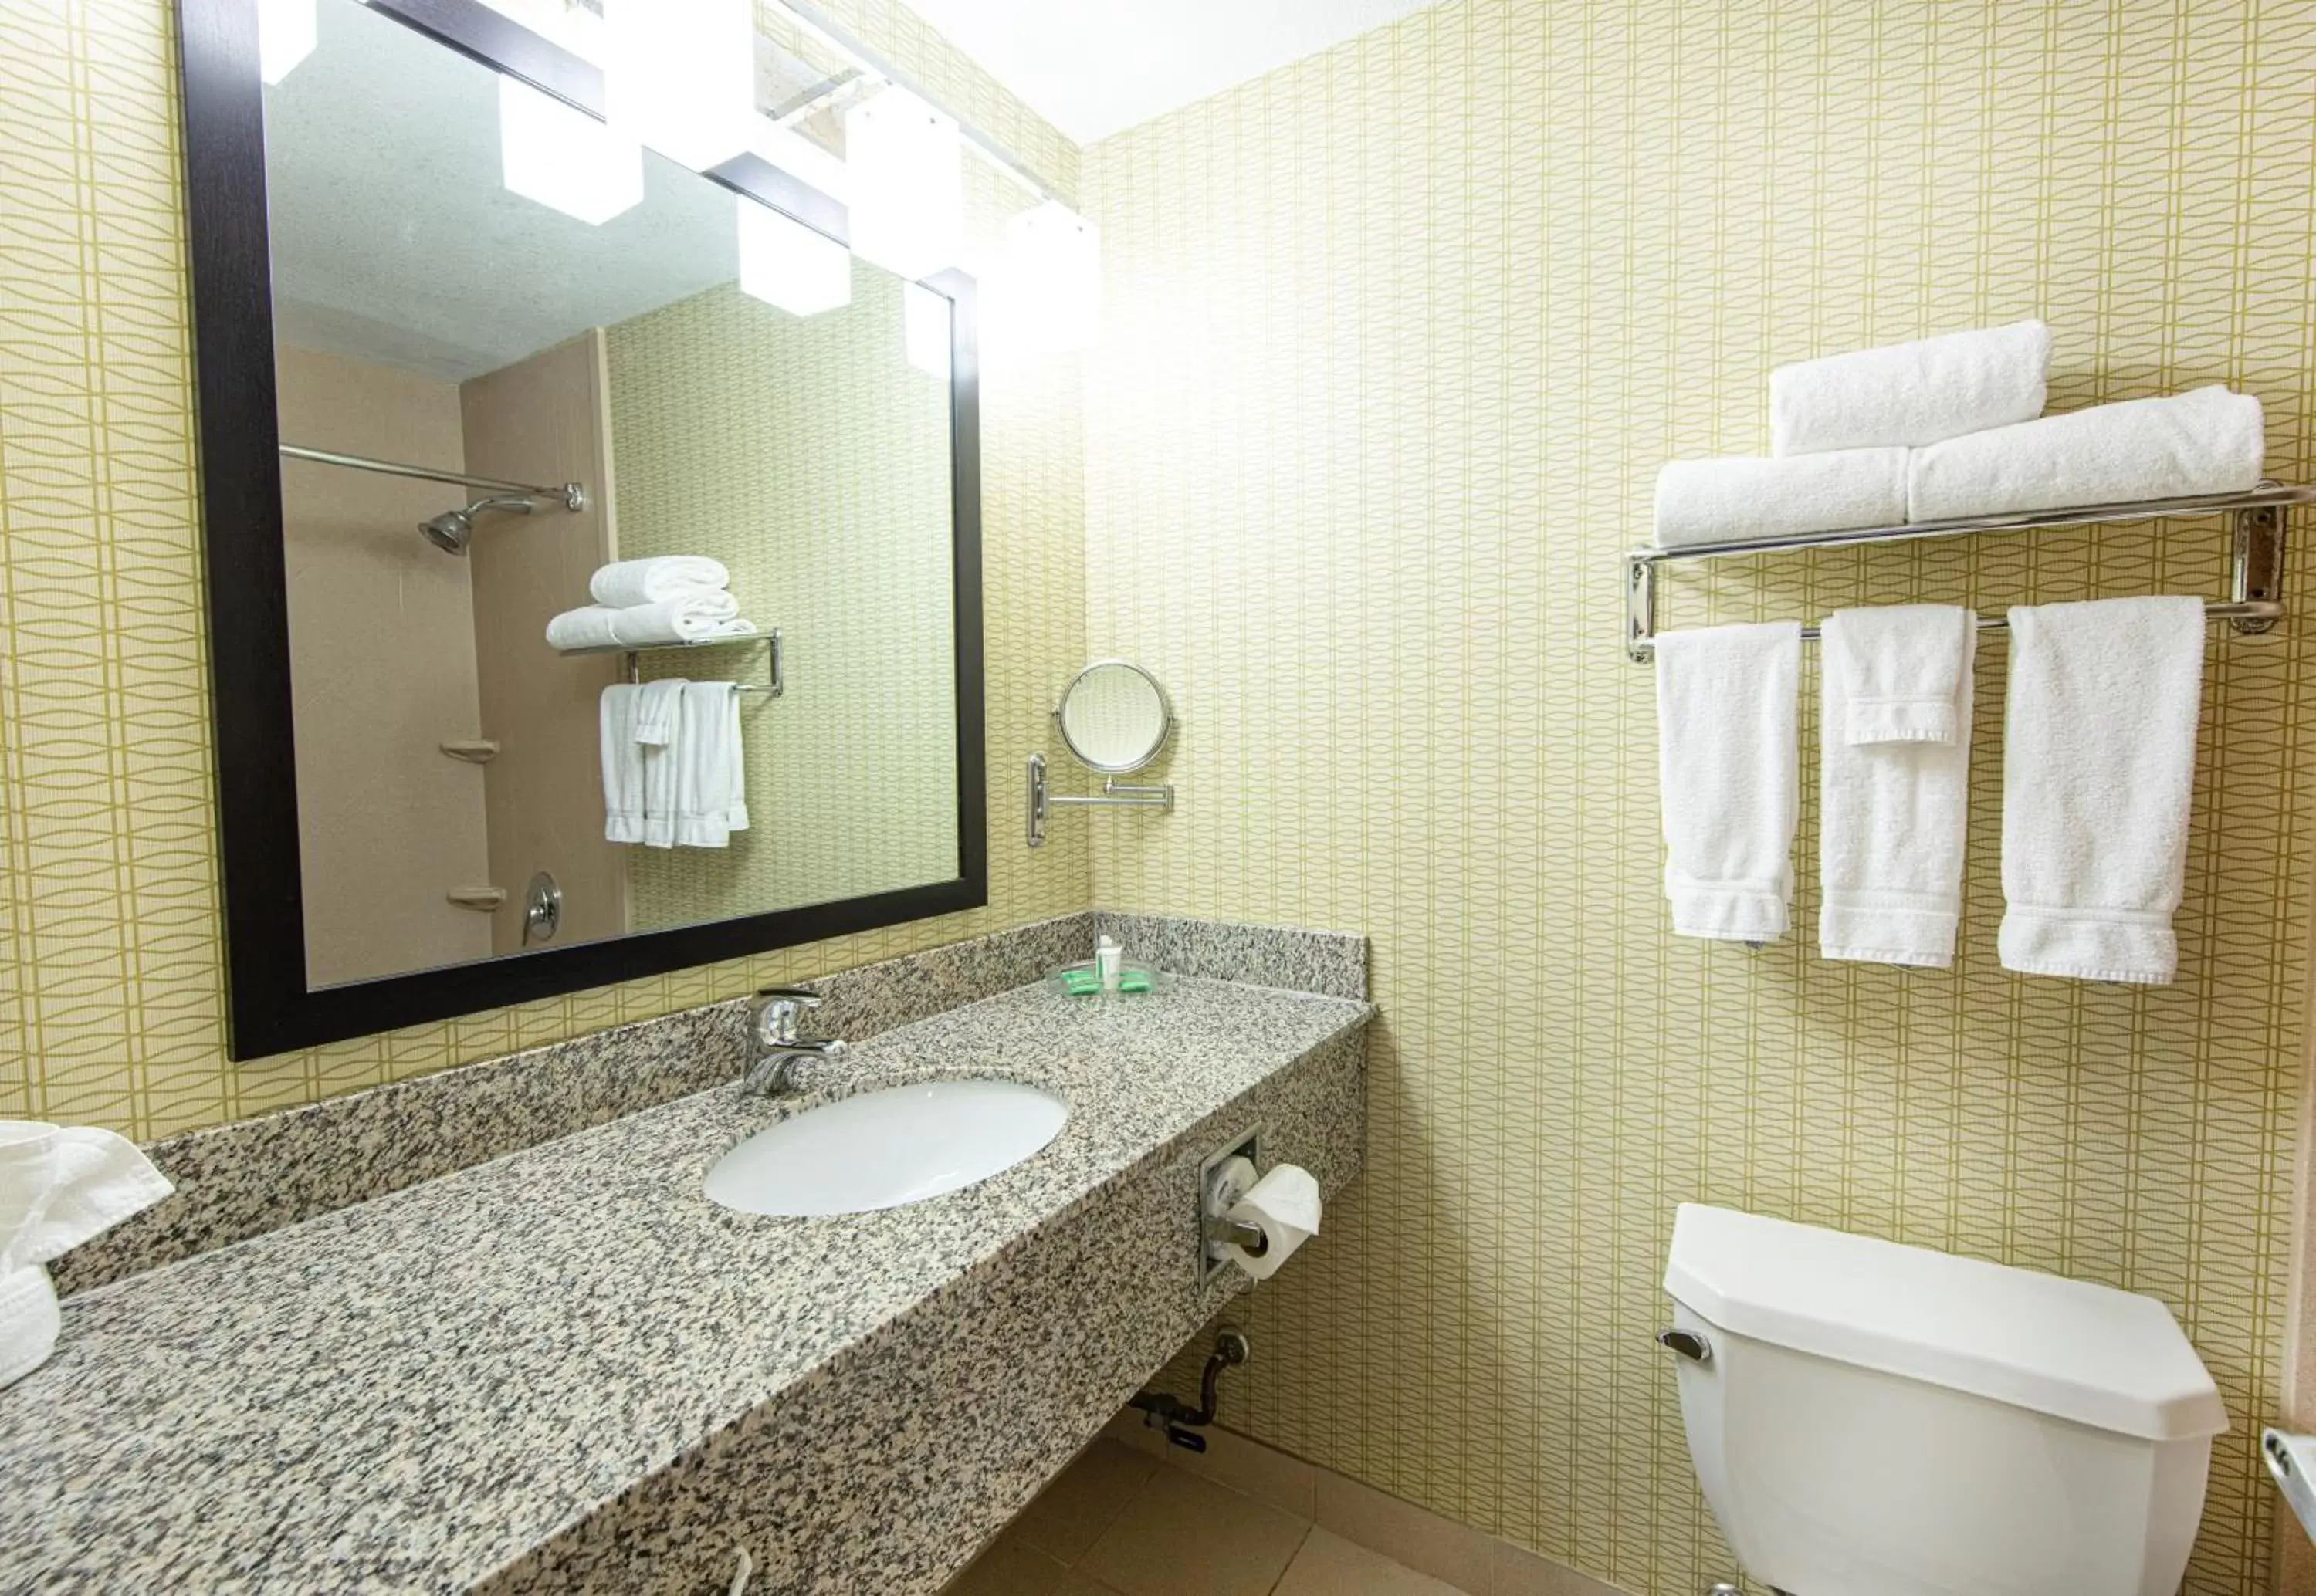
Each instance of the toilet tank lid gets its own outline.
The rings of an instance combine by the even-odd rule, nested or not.
[[[2229,1428],[2216,1387],[2167,1307],[2155,1299],[2054,1275],[1729,1210],[1684,1203],[1678,1212],[1664,1287],[1670,1296],[1714,1326],[1756,1340],[1965,1392],[2116,1432],[2154,1441],[2208,1436]]]

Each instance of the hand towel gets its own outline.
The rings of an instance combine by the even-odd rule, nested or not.
[[[723,563],[708,556],[670,555],[619,561],[599,568],[590,579],[590,591],[597,604],[613,607],[638,607],[729,587],[729,572]]]
[[[2206,628],[2201,599],[2167,596],[2013,608],[2005,743],[2002,877],[2007,907],[1999,938],[2001,964],[2011,971],[2101,981],[2169,984],[2177,971],[2177,941],[2170,921],[2181,900]]]
[[[637,716],[641,690],[637,685],[621,683],[603,688],[599,703],[599,744],[606,818],[605,840],[621,844],[640,843],[644,838],[644,783],[643,746],[636,740]]]
[[[1823,957],[1942,969],[1950,967],[1960,912],[1966,825],[1976,616],[1953,606],[1909,606],[1838,612],[1822,626],[1820,948]],[[1919,711],[1913,726],[1935,726],[1944,736],[1883,736],[1884,718],[1863,708]],[[1946,697],[1933,706],[1921,694],[1940,682]],[[1900,684],[1920,691],[1902,700],[1884,696]]]
[[[69,1249],[171,1194],[175,1188],[134,1144],[109,1130],[23,1121],[0,1121],[0,1387],[5,1387],[44,1362],[55,1347],[62,1321],[45,1264]]]
[[[673,835],[675,846],[714,848],[727,847],[732,831],[747,828],[737,708],[738,696],[730,682],[697,682],[687,685],[681,697],[681,745],[674,803]]]
[[[687,751],[681,705],[688,683],[680,678],[643,683],[637,690],[635,726],[642,768],[642,844],[666,849],[676,845],[679,792]]]
[[[1793,880],[1790,857],[1797,811],[1796,706],[1801,628],[1791,622],[1660,633],[1655,652],[1662,825],[1666,846],[1665,885],[1677,935],[1759,943],[1781,937],[1786,929]]]
[[[1909,470],[1909,517],[1917,522],[2072,507],[2248,491],[2259,483],[2264,461],[2263,414],[2259,400],[2214,386],[2176,395],[2101,405],[1958,438],[1915,451]]]
[[[2031,420],[2044,409],[2052,335],[2040,320],[2026,320],[1999,327],[1964,332],[1783,366],[1770,373],[1771,454],[1782,457],[1880,446],[1924,446],[1959,435]]]
[[[1949,743],[1968,740],[1969,697],[1966,683],[1975,649],[1976,616],[1952,605],[1881,606],[1836,613],[1823,626],[1823,669],[1829,679],[1839,671],[1844,681],[1843,714],[1824,721],[1822,737],[1851,744],[1919,741]]]
[[[1670,547],[1899,525],[1905,520],[1906,449],[1871,448],[1813,454],[1784,459],[1737,457],[1670,462],[1659,473],[1655,504],[1655,538],[1659,545]]]

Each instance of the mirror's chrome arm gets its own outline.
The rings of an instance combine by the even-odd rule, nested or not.
[[[1043,846],[1047,821],[1052,808],[1062,806],[1136,808],[1156,808],[1171,811],[1174,805],[1174,789],[1171,784],[1155,785],[1124,784],[1106,778],[1102,795],[1078,796],[1052,794],[1048,788],[1046,758],[1041,752],[1029,755],[1027,764],[1027,845],[1032,848]]]

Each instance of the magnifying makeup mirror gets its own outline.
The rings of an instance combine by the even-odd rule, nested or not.
[[[1062,806],[1172,809],[1172,785],[1123,785],[1115,777],[1141,770],[1160,757],[1176,724],[1169,697],[1154,676],[1142,667],[1122,660],[1102,660],[1085,666],[1068,684],[1053,713],[1057,732],[1074,758],[1105,777],[1100,795],[1079,796],[1048,793],[1045,755],[1032,753],[1028,761],[1028,844],[1041,847],[1050,809]]]

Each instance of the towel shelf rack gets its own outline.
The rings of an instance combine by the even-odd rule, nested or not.
[[[2226,516],[2231,528],[2229,597],[2206,602],[2206,616],[2247,634],[2266,632],[2287,614],[2282,595],[2286,530],[2291,506],[2316,503],[2316,486],[2263,483],[2247,492],[2076,507],[2024,513],[1734,542],[1635,549],[1623,556],[1626,653],[1642,664],[1652,661],[1657,627],[1657,568],[1668,563],[1972,535],[2162,519]],[[1980,618],[1982,632],[2007,631],[2008,621],[1998,616]],[[1818,637],[1814,625],[1802,629],[1805,641]]]
[[[640,679],[640,655],[644,653],[681,652],[704,649],[761,645],[767,646],[766,684],[735,683],[735,691],[776,698],[785,696],[783,639],[780,629],[776,627],[757,633],[705,638],[691,643],[655,645],[636,648],[610,645],[557,651],[564,657],[611,654],[625,655],[625,676],[630,683]]]

